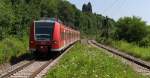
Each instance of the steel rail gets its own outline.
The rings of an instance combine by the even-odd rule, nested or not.
[[[148,69],[149,71],[150,69],[150,63],[146,61],[144,61],[140,59],[125,53],[117,50],[113,48],[111,48],[109,47],[96,42],[97,41],[91,40],[89,40],[88,43],[90,44],[91,43],[98,47],[102,48],[108,51],[109,52],[119,56],[130,61],[135,63],[143,67]]]
[[[60,58],[65,54],[72,48],[74,43],[72,43],[72,44],[65,49],[64,49],[62,54],[58,55],[58,56],[47,61],[42,64],[40,64],[41,63],[36,61],[34,60],[33,60],[18,67],[10,71],[4,72],[4,73],[0,75],[0,78],[8,78],[12,76],[16,76],[17,78],[18,75],[16,75],[15,74],[20,72],[20,71],[27,70],[29,70],[26,68],[33,66],[35,62],[37,62],[37,63],[41,65],[37,68],[32,70],[35,70],[29,74],[31,75],[27,75],[28,78],[34,78],[43,70],[48,66],[51,65],[52,66],[56,64],[57,62],[57,60],[58,62]],[[26,73],[24,72],[22,72],[22,73]],[[23,75],[19,75],[20,76],[21,76]]]
[[[17,68],[15,68],[15,69],[4,73],[0,75],[0,78],[7,78],[13,74],[17,72],[30,65],[35,62],[33,61],[31,61],[27,63],[22,65]]]
[[[29,77],[30,78],[35,78],[37,74],[38,74],[51,63],[53,60],[52,59],[50,60],[46,63],[43,65],[38,69],[32,73]]]

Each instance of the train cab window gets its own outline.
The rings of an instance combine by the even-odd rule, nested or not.
[[[35,39],[38,40],[50,40],[52,37],[53,28],[54,26],[54,22],[35,22]]]

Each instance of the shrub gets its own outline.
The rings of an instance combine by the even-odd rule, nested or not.
[[[112,46],[115,48],[116,48],[122,51],[134,56],[138,58],[140,58],[144,60],[150,60],[150,53],[149,50],[150,52],[150,47],[145,48],[147,47],[140,47],[134,44],[126,42],[127,41],[113,41],[111,45]]]
[[[134,17],[127,17],[121,18],[118,20],[116,26],[117,24],[117,29],[116,33],[118,37],[118,39],[123,40],[125,40],[129,42],[137,42],[141,40],[145,37],[146,37],[148,33],[146,27],[146,23],[145,22],[141,20],[141,18],[133,16]]]
[[[0,47],[0,63],[2,63],[6,61],[7,63],[11,58],[12,57],[14,56],[17,57],[25,53],[26,51],[27,53],[28,41],[28,37],[26,36],[23,37],[23,40],[20,40],[14,37],[10,36],[11,37],[6,38],[2,41],[0,43],[1,44]]]

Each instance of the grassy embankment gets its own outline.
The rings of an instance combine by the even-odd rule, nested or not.
[[[122,51],[134,56],[138,58],[140,58],[147,61],[150,61],[150,47],[148,48],[140,47],[136,45],[129,43],[128,43],[124,41],[113,41],[111,45],[112,46]]]
[[[3,39],[5,40],[0,41],[0,64],[2,64],[2,63],[10,61],[11,57],[17,57],[25,53],[26,51],[27,53],[28,42],[28,38],[29,37],[25,36],[21,39],[23,40],[20,40],[14,37],[10,37]]]
[[[144,77],[135,72],[127,65],[122,64],[119,59],[116,59],[110,56],[109,56],[100,50],[96,48],[84,45],[82,45],[78,43],[76,46],[71,49],[69,53],[64,56],[60,61],[58,65],[51,70],[49,72],[46,78],[144,78]]]

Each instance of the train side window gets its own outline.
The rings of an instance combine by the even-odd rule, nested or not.
[[[68,31],[67,29],[66,36],[67,42],[69,37],[68,36]]]
[[[61,37],[63,41],[65,38],[65,33],[63,32],[61,32]]]

